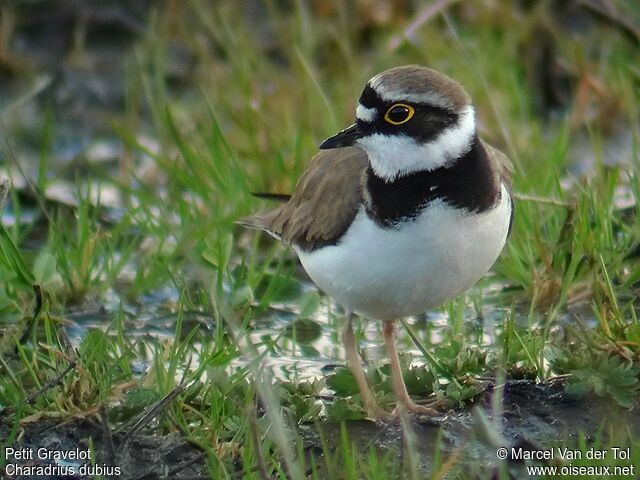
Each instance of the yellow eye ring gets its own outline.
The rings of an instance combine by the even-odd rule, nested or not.
[[[386,112],[384,116],[384,120],[389,123],[393,125],[401,125],[409,121],[413,117],[415,110],[412,106],[402,103],[398,103],[391,106]],[[405,113],[406,117],[401,119],[396,118],[392,120],[391,115],[396,116],[397,113],[401,114]],[[400,111],[392,112],[397,109],[404,109],[404,112]]]

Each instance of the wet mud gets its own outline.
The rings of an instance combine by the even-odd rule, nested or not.
[[[631,429],[636,435],[640,434],[640,408],[625,409],[614,405],[606,399],[594,395],[576,396],[565,393],[566,378],[559,377],[542,383],[527,380],[509,381],[501,388],[490,388],[472,404],[460,409],[453,409],[434,419],[413,416],[383,424],[365,420],[345,422],[348,437],[362,456],[372,449],[380,455],[407,456],[409,443],[414,443],[420,468],[427,474],[431,472],[435,456],[443,458],[456,457],[458,467],[471,464],[481,478],[499,465],[495,451],[501,446],[531,451],[549,449],[558,438],[577,440],[583,434],[587,442],[595,441],[594,432],[606,436],[611,432]],[[36,458],[13,462],[20,465],[75,465],[76,471],[83,461],[37,459],[38,449],[67,452],[90,449],[90,465],[119,468],[119,476],[104,474],[104,478],[136,479],[167,478],[209,478],[205,464],[206,454],[179,432],[159,436],[151,427],[136,433],[129,429],[117,430],[95,419],[72,420],[58,422],[49,420],[27,423],[22,426],[12,447],[16,450],[33,451]],[[322,441],[338,449],[341,444],[341,423],[322,422],[315,424],[303,424],[298,427],[307,456],[323,456]],[[523,466],[522,460],[507,459],[508,467],[514,477]],[[0,427],[0,436],[4,442],[10,433],[10,427]],[[52,476],[13,476],[21,480],[29,478],[64,478]],[[238,478],[244,474],[238,459]],[[79,475],[65,478],[83,479],[92,477]],[[495,404],[502,411],[498,414],[493,413]]]

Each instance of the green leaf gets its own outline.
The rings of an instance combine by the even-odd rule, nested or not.
[[[415,395],[426,396],[430,395],[433,391],[433,386],[435,382],[435,376],[428,370],[426,366],[418,366],[416,367],[412,367],[402,372],[405,385],[409,394]]]
[[[35,282],[32,273],[27,267],[21,254],[11,236],[4,226],[0,223],[0,260],[6,267],[9,270],[15,274],[19,280],[21,287],[28,289],[30,289]]]
[[[473,398],[485,389],[480,385],[468,385],[464,384],[457,382],[459,383],[450,383],[447,387],[445,391],[446,396],[450,399],[455,401],[461,404],[464,402]]]
[[[327,406],[326,411],[328,420],[337,422],[337,421],[360,420],[366,418],[366,413],[362,407],[357,403],[356,403],[354,398],[337,398],[332,403]]]
[[[301,296],[302,290],[302,285],[299,280],[290,276],[285,276],[276,274],[269,272],[265,272],[258,284],[255,290],[255,297],[261,299],[268,295],[269,302],[288,302],[297,300]]]
[[[137,415],[143,411],[161,398],[161,394],[156,390],[144,387],[140,387],[127,391],[124,395],[122,405],[118,408],[114,409],[114,417],[119,421],[125,421]]]
[[[214,267],[218,267],[218,253],[216,249],[212,247],[207,246],[202,252],[202,256],[205,261],[209,263]]]
[[[59,290],[63,284],[62,278],[57,271],[57,263],[54,257],[45,250],[38,255],[34,264],[33,271],[34,281],[44,289],[48,291],[52,291]]]
[[[252,288],[247,285],[245,285],[235,290],[234,290],[231,296],[231,303],[234,308],[238,308],[247,305],[251,304],[254,299]]]
[[[204,260],[205,260],[218,269],[225,269],[230,258],[233,245],[233,236],[230,234],[226,234],[222,238],[210,239],[205,240],[205,247],[201,254]]]
[[[629,362],[624,362],[617,356],[609,356],[602,354],[593,361],[592,365],[572,371],[573,376],[566,388],[567,392],[580,395],[586,394],[592,391],[600,396],[613,398],[621,407],[630,408],[637,402],[637,394],[640,387],[638,380],[639,368],[634,366]]]
[[[356,380],[350,370],[347,368],[342,367],[335,370],[335,373],[327,377],[326,382],[327,386],[335,392],[337,396],[344,397],[356,394],[359,392]]]
[[[574,381],[565,386],[565,391],[569,394],[573,395],[582,396],[588,393],[592,390],[590,384]]]
[[[294,417],[300,422],[309,422],[317,420],[322,408],[322,403],[313,397],[298,394],[294,394],[289,397],[290,404],[288,408]]]
[[[303,318],[307,318],[312,316],[318,309],[320,305],[321,300],[319,294],[315,291],[309,291],[304,294],[299,301],[300,311],[299,317]]]
[[[310,319],[302,318],[296,320],[285,327],[284,336],[291,339],[295,339],[296,342],[303,344],[309,344],[321,337],[322,331],[322,327],[315,321]]]

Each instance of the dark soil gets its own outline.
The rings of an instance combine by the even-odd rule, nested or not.
[[[640,408],[626,409],[618,406],[611,400],[593,395],[579,397],[565,393],[566,378],[558,377],[541,384],[528,380],[509,381],[501,392],[492,388],[474,403],[460,410],[451,410],[436,420],[412,417],[405,427],[399,420],[382,427],[370,421],[350,422],[347,426],[350,438],[356,441],[362,451],[374,446],[381,453],[392,452],[400,459],[406,452],[406,441],[413,441],[417,448],[420,464],[425,472],[430,472],[434,457],[438,452],[446,457],[453,454],[461,456],[460,465],[475,465],[479,469],[476,473],[487,479],[486,472],[497,468],[498,462],[496,452],[499,447],[520,448],[527,451],[546,450],[558,444],[559,439],[563,439],[563,445],[572,448],[572,438],[577,446],[579,436],[584,435],[589,445],[601,433],[600,441],[606,442],[612,435],[630,430],[634,436],[640,434]],[[321,430],[328,445],[340,445],[340,425],[324,423]],[[514,478],[526,478],[522,462],[508,459],[508,470]],[[492,405],[494,394],[502,394],[500,421],[496,421]],[[482,426],[475,411],[479,406],[489,420],[487,428]],[[317,431],[307,431],[308,438],[317,437]],[[495,427],[496,423],[501,426],[501,432]],[[467,473],[469,478],[475,478],[474,474]],[[438,439],[442,427],[442,438]]]
[[[149,434],[142,434],[132,437],[125,432],[113,435],[103,424],[89,420],[70,420],[59,423],[48,421],[29,423],[24,426],[13,449],[33,452],[34,460],[14,461],[7,459],[9,463],[34,466],[56,465],[58,475],[19,475],[9,477],[17,480],[72,479],[76,480],[93,479],[93,475],[80,475],[80,468],[83,464],[94,468],[93,473],[102,474],[102,478],[135,479],[143,480],[161,478],[181,479],[208,478],[202,452],[185,441],[177,432],[164,436]],[[90,448],[92,452],[90,460],[38,460],[38,448],[53,452],[71,452],[76,450],[85,451]],[[7,429],[0,427],[0,436],[7,435]],[[63,475],[70,472],[69,467],[74,467],[75,475]],[[67,471],[60,468],[67,466]]]
[[[502,392],[501,433],[495,427],[495,418],[491,413],[494,394],[499,389],[491,389],[473,405],[460,410],[452,410],[435,420],[411,417],[404,427],[400,419],[384,426],[370,421],[353,421],[346,424],[349,435],[363,453],[370,448],[401,457],[406,451],[407,438],[413,438],[419,454],[419,460],[425,471],[430,471],[438,444],[445,455],[459,453],[462,457],[460,461],[490,469],[497,465],[496,450],[499,446],[514,446],[529,450],[549,448],[557,438],[572,439],[584,434],[589,442],[599,431],[606,437],[608,433],[630,428],[636,435],[640,434],[640,409],[623,409],[612,405],[611,401],[593,395],[581,397],[568,395],[565,391],[565,379],[557,378],[544,383],[529,381],[509,381]],[[34,422],[23,425],[13,448],[34,450],[43,447],[52,451],[92,450],[91,464],[110,468],[119,467],[120,476],[104,474],[103,478],[138,479],[169,478],[208,478],[203,451],[187,442],[178,432],[161,437],[150,430],[133,436],[125,432],[115,433],[100,422],[84,419],[61,422],[45,421]],[[309,455],[321,454],[320,434],[324,436],[328,445],[340,445],[340,424],[325,422],[318,427],[306,424],[300,427]],[[63,477],[51,476],[13,476],[19,480],[64,478],[83,479],[91,477],[79,475]],[[13,462],[22,465],[45,465],[57,462],[37,459]],[[489,422],[483,427],[473,412],[478,407],[482,408]],[[0,439],[7,439],[11,426],[0,425]],[[57,461],[58,465],[76,465],[76,470],[83,461]],[[520,468],[514,461],[511,470]],[[437,440],[442,427],[442,440]]]

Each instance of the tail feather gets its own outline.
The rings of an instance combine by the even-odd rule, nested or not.
[[[286,194],[266,192],[252,192],[251,194],[256,197],[262,199],[277,201],[282,202],[288,202],[292,196],[290,194]]]
[[[277,239],[281,239],[281,231],[278,227],[274,227],[274,221],[277,217],[282,207],[282,206],[275,210],[267,213],[257,214],[241,218],[234,223],[244,227],[264,231],[268,233]],[[259,198],[270,200],[274,200],[282,202],[288,202],[292,195],[266,192],[252,192],[253,195]]]
[[[280,235],[273,230],[271,225],[272,223],[272,214],[258,214],[253,216],[244,217],[234,222],[236,224],[246,228],[254,229],[263,231],[280,240]]]
[[[251,216],[243,217],[234,222],[236,224],[248,228],[263,230],[267,230],[268,226],[266,219],[264,215],[253,215]]]

